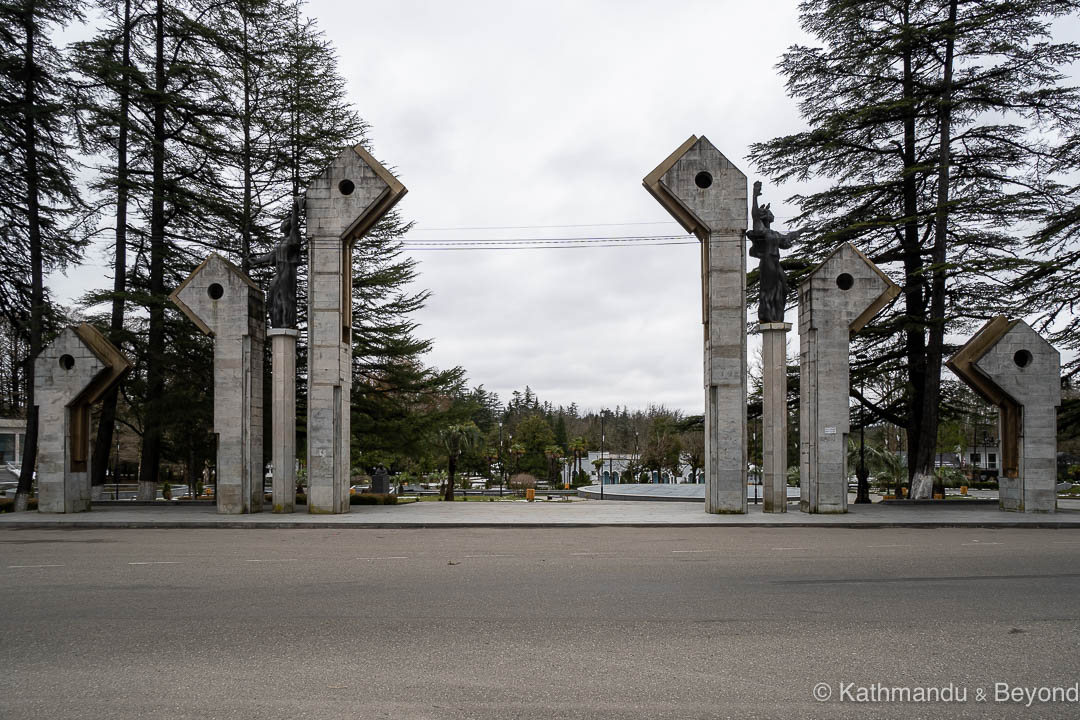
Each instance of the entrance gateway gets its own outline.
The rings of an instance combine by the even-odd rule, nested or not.
[[[706,511],[712,513],[746,513],[746,280],[747,177],[704,137],[692,136],[643,179],[644,186],[681,225],[701,241],[706,450],[705,469]],[[360,145],[343,150],[309,186],[305,194],[309,267],[308,318],[308,513],[348,512],[352,330],[351,247],[400,200],[408,190]],[[853,246],[844,243],[808,276],[799,289],[800,372],[801,376],[800,508],[806,512],[847,512],[848,340],[894,298],[900,289]],[[212,254],[173,294],[172,298],[203,331],[215,336],[215,429],[218,434],[219,513],[258,512],[262,505],[261,393],[262,347],[266,334],[262,291],[226,259]],[[949,362],[949,367],[999,410],[1000,435],[1006,447],[1000,509],[1027,512],[1055,511],[1056,406],[1060,404],[1060,360],[1058,352],[1023,322],[998,318],[987,324]],[[128,369],[127,361],[88,325],[61,334],[37,359],[44,407],[38,421],[65,441],[53,450],[42,444],[40,512],[76,512],[89,509],[87,406]],[[783,456],[777,449],[786,445],[785,406],[782,378],[766,377],[766,389],[777,397],[766,404],[765,431],[771,511],[782,511]],[[287,396],[294,380],[294,342],[274,343],[274,371],[275,433],[275,464],[284,468],[296,461],[280,438],[295,432]],[[784,374],[786,324],[771,316],[761,321],[771,348],[765,374]],[[273,299],[273,316],[290,318],[285,281],[290,271],[292,239],[283,244]],[[274,508],[282,512],[292,511],[291,487],[274,483]],[[768,206],[756,213],[751,238],[770,237]],[[275,325],[274,340],[295,340],[295,331]],[[290,235],[296,231],[298,206],[295,202]],[[773,252],[767,245],[754,256]]]

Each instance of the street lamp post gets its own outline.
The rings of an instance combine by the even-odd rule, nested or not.
[[[856,471],[857,481],[857,490],[855,504],[866,504],[870,503],[868,479],[869,475],[865,459],[865,426],[866,422],[865,411],[865,372],[860,379],[860,433],[859,456],[859,465]],[[859,354],[855,357],[861,361],[866,356]]]
[[[600,499],[604,500],[604,484],[602,474],[603,463],[605,447],[605,429],[604,425],[605,419],[605,411],[601,409],[601,453],[600,458],[601,462],[597,468],[598,480],[600,484]]]
[[[500,471],[500,497],[503,497],[503,488],[505,480],[505,472],[504,463],[501,456],[503,445],[503,424],[500,420],[499,424],[498,422],[500,435],[499,440],[499,444],[497,450],[498,460]]]

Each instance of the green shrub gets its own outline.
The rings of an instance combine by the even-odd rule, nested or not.
[[[295,501],[295,505],[306,505],[307,501],[306,494],[301,493],[297,493]]]
[[[350,496],[350,505],[393,505],[397,504],[397,496],[393,494],[360,493]]]
[[[12,512],[14,507],[14,498],[2,497],[0,500],[0,513],[7,512]],[[38,510],[38,499],[33,497],[28,499],[28,510]]]

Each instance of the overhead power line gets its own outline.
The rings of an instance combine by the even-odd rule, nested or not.
[[[698,242],[691,235],[675,235],[593,236],[546,238],[508,238],[477,240],[471,239],[403,240],[404,249],[421,251],[432,250],[512,250],[635,247],[692,244]]]
[[[405,244],[404,249],[414,251],[467,251],[471,250],[488,251],[545,250],[587,249],[604,248],[629,248],[655,246],[698,244],[698,239],[681,241],[642,243],[579,244],[517,245],[510,246],[504,245],[457,246],[415,245]]]
[[[414,226],[410,232],[425,231],[423,232],[438,231],[483,230],[533,229],[566,228],[601,227],[612,227],[642,225],[671,225],[678,224],[673,221],[636,221],[634,222],[609,223],[564,224],[558,225],[530,225],[508,226],[482,226],[460,227],[432,227]]]

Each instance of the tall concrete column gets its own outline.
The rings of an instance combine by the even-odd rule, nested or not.
[[[348,491],[351,465],[350,396],[352,377],[352,248],[355,240],[369,231],[406,193],[406,188],[361,146],[343,150],[326,169],[312,180],[306,191],[306,231],[309,252],[308,339],[309,346],[307,439],[308,443],[308,513],[343,513],[349,510]]]
[[[1009,321],[1001,315],[986,323],[948,362],[948,367],[981,396],[999,409],[999,434],[1002,458],[999,480],[999,505],[1001,510],[1021,512],[1056,512],[1056,408],[1061,402],[1059,352],[1022,320]]]
[[[98,401],[131,367],[125,357],[94,327],[84,324],[66,329],[35,358],[35,399],[38,405],[38,443],[37,475],[39,512],[62,513],[89,511],[91,507],[91,490],[89,468],[91,457],[90,428],[90,406]]]
[[[296,411],[295,407],[296,363],[296,344],[299,331],[288,328],[271,328],[268,332],[272,345],[272,417],[273,513],[291,513],[295,511],[296,479],[295,465],[296,459]]]
[[[747,225],[747,177],[704,137],[692,136],[644,179],[643,185],[685,229],[701,240],[704,338],[706,511],[710,513],[745,513],[747,505],[746,463],[746,268],[745,232]]]
[[[787,333],[792,327],[790,323],[775,323],[763,323],[758,326],[763,340],[763,464],[764,489],[763,506],[764,512],[787,512],[787,418],[786,343]]]
[[[213,252],[169,297],[204,333],[214,336],[214,431],[217,436],[216,497],[218,513],[237,514],[261,511],[264,497],[263,428],[263,355],[266,329],[263,292],[238,267]]]
[[[800,508],[805,513],[843,513],[847,511],[847,438],[849,430],[849,339],[900,293],[900,288],[851,244],[845,242],[811,273],[799,286],[800,380]]]

